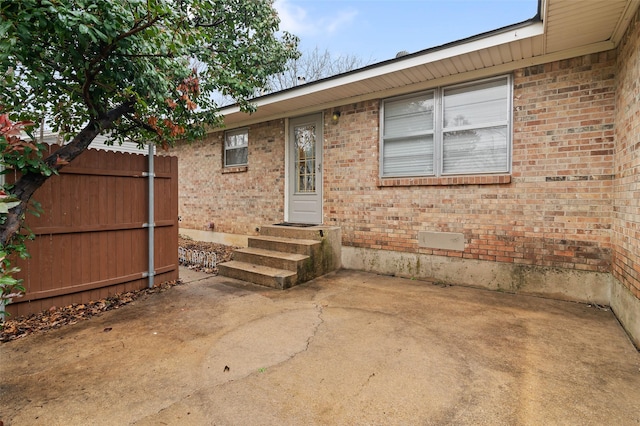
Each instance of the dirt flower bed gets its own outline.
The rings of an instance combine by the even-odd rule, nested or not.
[[[128,304],[139,298],[145,298],[157,293],[163,292],[174,286],[182,284],[180,280],[160,283],[151,289],[145,289],[118,294],[100,300],[82,304],[76,304],[60,307],[53,307],[46,311],[22,317],[7,317],[4,322],[0,322],[0,342],[6,342],[21,338],[33,333],[45,332],[82,321]],[[201,242],[179,237],[179,246],[186,249],[216,253],[218,263],[229,261],[233,256],[234,247],[213,243]],[[210,274],[217,275],[217,268],[203,268],[193,265],[184,265],[192,269],[199,270]]]

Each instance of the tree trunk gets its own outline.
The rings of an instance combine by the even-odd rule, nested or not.
[[[109,111],[104,115],[96,119],[92,119],[75,137],[71,142],[47,157],[44,161],[51,169],[59,170],[66,164],[74,159],[87,149],[91,142],[104,130],[110,129],[115,121],[127,113],[133,112],[133,102],[127,102]],[[0,225],[0,246],[5,247],[20,230],[29,201],[34,193],[49,177],[42,174],[29,172],[21,176],[15,183],[11,193],[20,200],[20,204],[9,210],[4,224]],[[63,160],[59,165],[58,159]]]

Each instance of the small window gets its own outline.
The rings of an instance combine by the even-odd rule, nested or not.
[[[226,167],[242,166],[248,164],[248,129],[240,129],[238,130],[229,131],[225,133],[224,165]]]
[[[474,174],[506,173],[510,171],[511,135],[511,92],[510,77],[502,77],[440,89],[384,101],[382,109],[381,177],[414,176],[440,176]]]

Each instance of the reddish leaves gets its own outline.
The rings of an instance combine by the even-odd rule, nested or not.
[[[175,110],[181,103],[189,111],[195,111],[199,106],[193,101],[193,97],[200,94],[199,80],[195,68],[190,76],[184,79],[177,87],[178,98],[176,100],[169,98],[165,99],[165,102],[170,109]],[[161,122],[158,116],[151,116],[147,118],[147,123],[151,129],[161,138],[168,136],[174,139],[180,137],[186,133],[185,127],[168,118],[164,118]],[[163,140],[162,148],[166,150],[170,147],[167,142]]]
[[[59,156],[57,156],[56,159],[56,161],[54,165],[55,168],[58,168],[69,164],[69,161],[68,161],[64,159]]]
[[[0,135],[7,141],[7,145],[3,151],[4,153],[15,152],[23,152],[26,146],[35,151],[37,148],[33,143],[22,140],[20,136],[24,129],[35,125],[35,123],[31,121],[25,121],[11,122],[7,114],[2,114],[0,117]]]

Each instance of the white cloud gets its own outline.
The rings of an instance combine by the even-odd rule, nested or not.
[[[330,21],[324,23],[325,28],[329,33],[333,33],[339,31],[343,27],[350,25],[358,14],[357,10],[353,9],[341,11]]]
[[[309,27],[304,23],[308,21],[307,12],[305,9],[299,6],[291,4],[288,0],[276,0],[274,3],[274,7],[277,11],[280,19],[280,30],[289,32],[302,37],[304,31]]]
[[[293,4],[292,0],[275,0],[274,7],[277,11],[281,21],[280,30],[287,31],[302,38],[306,36],[315,36],[323,34],[333,34],[352,24],[355,18],[358,14],[358,11],[352,8],[343,10],[336,10],[333,6],[323,10],[330,15],[321,16],[317,13],[311,14],[308,9],[298,4]]]

